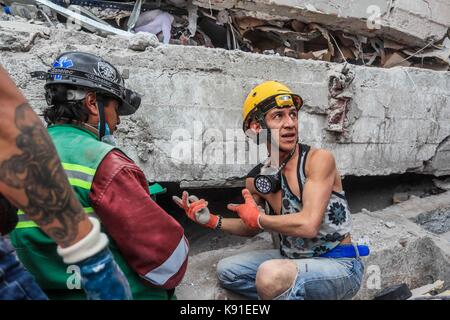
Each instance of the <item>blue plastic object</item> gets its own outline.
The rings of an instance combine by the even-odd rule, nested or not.
[[[355,248],[353,244],[341,244],[336,247],[332,250],[324,254],[320,255],[320,257],[333,258],[352,258],[357,256],[355,250]],[[360,256],[368,256],[370,253],[369,247],[366,245],[357,245],[358,251]]]

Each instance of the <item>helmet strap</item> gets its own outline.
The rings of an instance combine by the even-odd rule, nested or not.
[[[255,118],[260,125],[262,129],[266,129],[267,131],[267,142],[269,142],[271,138],[271,131],[268,127],[265,121],[265,117],[263,113],[261,112],[257,112],[257,115],[256,113]],[[260,143],[260,135],[258,132],[257,137],[257,145],[261,144]]]
[[[105,118],[104,101],[103,99],[98,97],[98,95],[96,96],[97,100],[97,104],[99,115],[99,124],[100,126],[99,131],[99,135],[98,140],[102,141],[102,139],[105,134],[105,125],[106,121]]]

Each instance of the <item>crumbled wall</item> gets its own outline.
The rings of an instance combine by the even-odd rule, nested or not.
[[[240,185],[243,177],[254,164],[215,164],[208,161],[207,155],[221,149],[226,160],[226,151],[234,150],[237,144],[231,136],[226,141],[226,129],[241,129],[241,107],[246,95],[253,86],[265,80],[272,79],[284,82],[304,98],[305,105],[300,115],[300,137],[303,142],[332,150],[342,175],[387,175],[392,173],[415,172],[442,175],[450,174],[449,158],[450,114],[450,73],[413,68],[398,67],[387,69],[338,64],[199,47],[151,44],[145,51],[128,50],[129,40],[117,37],[102,38],[95,35],[76,31],[50,30],[41,26],[32,27],[2,21],[0,36],[0,60],[37,110],[42,110],[45,106],[42,82],[30,79],[29,72],[36,70],[46,70],[58,53],[69,50],[82,50],[100,55],[121,69],[127,68],[131,71],[128,86],[144,94],[142,106],[134,116],[122,118],[118,137],[123,148],[144,170],[150,180],[182,182],[182,186],[225,186]],[[172,160],[173,150],[180,142],[172,136],[176,129],[184,129],[192,139],[183,141],[192,153],[190,164]],[[345,101],[337,128],[332,122],[337,100]],[[246,143],[241,134],[236,140]],[[196,121],[202,128],[193,129]]]
[[[432,41],[442,40],[450,26],[450,3],[445,0],[426,1],[422,0],[381,0],[361,1],[334,0],[326,1],[296,0],[255,0],[251,1],[235,0],[193,0],[194,4],[207,9],[229,9],[237,11],[245,11],[245,15],[261,18],[297,19],[307,23],[318,23],[331,29],[349,31],[370,36],[379,36],[409,45],[422,46]],[[371,26],[373,22],[378,26],[372,29],[368,29],[368,19]]]

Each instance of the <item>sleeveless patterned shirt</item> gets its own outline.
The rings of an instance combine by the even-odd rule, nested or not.
[[[345,191],[339,192],[332,191],[318,234],[315,238],[303,238],[278,234],[280,242],[280,252],[282,255],[292,259],[316,257],[328,252],[334,248],[350,233],[352,226],[351,215],[345,195]],[[288,184],[286,177],[282,173],[281,178],[282,206],[281,207],[281,214],[288,214],[300,212],[302,209],[302,199],[297,197],[291,190]],[[305,172],[305,166],[307,157],[310,147],[303,144],[299,144],[300,155],[297,166],[297,175],[301,198],[303,193],[304,188],[307,178]],[[274,214],[273,210],[269,210],[269,214]]]

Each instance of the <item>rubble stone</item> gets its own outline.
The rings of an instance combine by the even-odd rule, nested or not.
[[[135,51],[144,51],[148,47],[156,47],[159,45],[159,41],[157,37],[153,34],[146,32],[138,32],[129,39],[129,44],[128,48]]]
[[[429,231],[437,234],[441,234],[450,231],[450,210],[446,208],[434,210],[430,212],[423,213],[418,216],[416,220],[417,223],[423,226],[423,228]]]
[[[38,25],[30,24],[25,22],[7,21],[0,21],[0,29],[2,30],[0,33],[0,51],[24,52],[29,51],[34,44],[36,38],[47,38],[50,31],[48,28]]]

